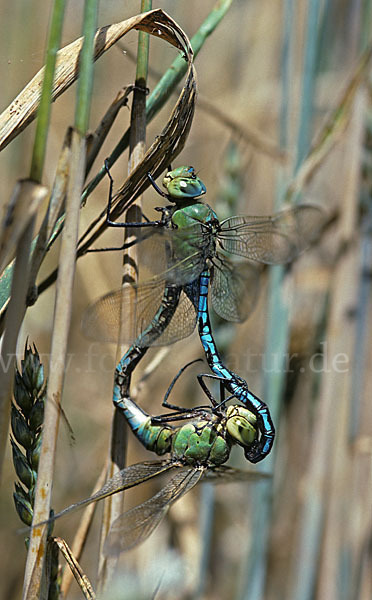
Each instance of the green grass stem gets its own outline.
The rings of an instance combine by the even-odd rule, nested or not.
[[[44,77],[39,107],[38,110],[36,130],[30,172],[30,178],[36,181],[41,182],[42,175],[45,158],[48,131],[51,111],[52,93],[56,60],[56,56],[60,46],[66,1],[64,0],[55,0],[52,14],[46,58]]]
[[[318,39],[318,25],[320,8],[320,4],[319,0],[310,0],[308,3],[308,9],[305,47],[300,112],[300,123],[298,132],[297,147],[297,154],[295,168],[296,172],[309,152],[312,136],[313,108],[315,90],[316,76],[317,43]]]
[[[83,22],[84,22],[83,33],[84,39],[80,57],[80,69],[78,83],[75,116],[75,127],[81,135],[85,135],[87,131],[88,127],[91,103],[93,83],[93,72],[94,40],[96,29],[98,4],[98,0],[87,0],[85,3]]]
[[[35,138],[30,171],[30,178],[37,182],[41,181],[46,146],[47,132],[49,124],[51,93],[55,67],[55,57],[58,49],[61,33],[63,19],[64,1],[56,0],[53,11],[47,51],[47,65],[44,78],[38,115]],[[5,357],[15,356],[18,334],[26,309],[26,299],[29,262],[35,218],[32,217],[17,245],[16,255],[17,259],[12,276],[11,298],[9,303],[8,314],[5,327],[6,332],[2,350]],[[11,368],[8,376],[4,374],[3,390],[0,402],[2,406],[1,412],[4,417],[10,413],[5,404],[9,405],[10,398],[6,397],[11,384]],[[4,434],[6,423],[1,420],[0,430],[0,450],[5,442]],[[18,267],[22,268],[22,273],[15,273]]]
[[[57,285],[50,358],[49,377],[45,410],[44,430],[36,489],[34,511],[34,522],[41,522],[49,517],[54,466],[59,423],[59,412],[55,407],[61,402],[65,372],[65,362],[72,308],[72,295],[75,267],[80,207],[80,198],[84,180],[86,155],[85,136],[88,122],[93,71],[89,62],[93,63],[93,44],[95,28],[95,15],[97,11],[97,0],[86,0],[84,15],[82,61],[80,74],[84,82],[83,86],[78,86],[76,100],[78,106],[75,113],[76,127],[72,134],[71,157],[66,205],[66,220],[62,237]],[[45,568],[47,527],[32,531],[25,573],[23,599],[28,600],[37,597],[43,587],[47,570]]]
[[[283,298],[283,282],[285,274],[285,268],[280,266],[270,268],[269,283],[268,315],[266,328],[265,357],[266,370],[263,379],[263,400],[268,403],[272,417],[277,429],[279,420],[281,402],[284,385],[283,359],[279,365],[275,357],[280,356],[284,357],[287,347],[289,331],[288,320],[288,307]],[[253,491],[253,503],[252,517],[253,529],[251,537],[253,541],[247,559],[247,566],[244,571],[241,600],[258,600],[264,596],[265,582],[267,567],[269,536],[272,514],[273,480],[268,480],[257,483]],[[283,36],[281,56],[281,98],[279,128],[279,145],[282,150],[288,150],[291,113],[291,100],[290,96],[293,53],[293,34],[295,30],[296,12],[296,6],[293,0],[286,0],[283,9]],[[285,181],[283,170],[279,173],[275,209],[280,209]],[[265,462],[264,469],[269,472],[274,469],[275,451],[275,444],[272,452]]]
[[[135,87],[131,112],[130,143],[129,149],[128,172],[132,171],[143,158],[145,153],[146,135],[146,94],[149,54],[150,35],[139,30],[138,37]],[[108,557],[104,555],[103,548],[107,536],[113,523],[123,513],[124,494],[120,493],[106,499],[101,531],[100,555],[99,560],[99,588],[102,595],[112,579],[117,565],[118,557]],[[107,476],[111,477],[126,466],[127,450],[128,427],[124,417],[118,410],[114,410],[109,451],[109,460]],[[126,280],[135,281],[138,273],[137,258],[137,247],[135,246],[126,250],[123,255],[123,269],[122,278],[124,284]],[[141,208],[141,197],[139,197],[126,213],[124,221],[140,221],[142,217]],[[133,293],[132,304],[121,307],[127,319],[135,319],[134,305],[135,297]],[[141,0],[140,12],[146,12],[152,9],[152,0]],[[117,362],[122,358],[122,346],[119,342],[117,349]],[[133,237],[133,232],[124,230],[124,240],[127,241]]]

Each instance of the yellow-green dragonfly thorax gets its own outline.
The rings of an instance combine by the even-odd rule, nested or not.
[[[201,224],[218,224],[218,217],[211,207],[207,204],[199,202],[193,202],[175,210],[171,218],[173,225],[180,229],[188,228],[198,223]]]
[[[143,445],[149,450],[159,455],[171,452],[171,458],[186,464],[197,466],[219,466],[228,460],[232,445],[237,444],[247,448],[257,439],[256,416],[241,405],[232,405],[222,412],[214,412],[207,410],[200,411],[200,416],[194,417],[187,423],[177,427],[166,424],[156,424],[152,422],[152,418],[130,399],[126,399],[121,402],[125,415],[132,430]]]
[[[227,408],[226,413],[222,415],[211,413],[207,413],[198,420],[193,421],[179,428],[175,433],[172,440],[172,456],[187,464],[205,466],[217,466],[226,462],[229,457],[232,445],[236,443],[245,447],[249,446],[257,439],[256,416],[244,407],[238,405],[234,405]]]
[[[172,456],[176,459],[186,464],[203,466],[214,465],[220,465],[227,461],[229,457],[232,443],[226,436],[224,431],[219,431],[218,425],[209,421],[202,420],[189,423],[181,427],[175,432],[172,443]]]
[[[197,198],[206,193],[206,188],[203,182],[197,176],[193,167],[181,166],[167,173],[163,179],[163,185],[167,190],[170,200],[174,201],[176,204],[180,204],[191,199]]]

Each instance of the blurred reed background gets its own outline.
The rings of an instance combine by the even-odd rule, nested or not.
[[[234,483],[215,487],[199,486],[175,504],[166,520],[141,547],[123,556],[111,598],[282,600],[316,599],[365,600],[371,597],[371,411],[367,410],[372,373],[371,298],[372,219],[371,200],[371,130],[370,81],[359,78],[353,98],[342,116],[348,127],[336,126],[330,138],[334,145],[318,159],[308,185],[300,185],[295,196],[324,205],[332,219],[319,242],[287,271],[278,267],[264,271],[258,305],[246,323],[237,326],[218,324],[217,340],[229,364],[272,409],[277,427],[276,452],[262,465],[273,472],[273,480],[262,484]],[[187,144],[174,165],[192,164],[208,188],[206,201],[221,214],[268,214],[280,207],[284,193],[310,150],[313,138],[338,103],[357,66],[358,57],[371,41],[372,7],[370,0],[291,1],[235,0],[224,19],[206,42],[195,61],[200,96]],[[84,256],[77,265],[62,407],[73,430],[74,441],[62,423],[59,436],[52,505],[55,511],[89,495],[106,462],[112,415],[111,401],[115,358],[115,346],[89,343],[80,333],[80,318],[89,301],[120,285],[122,257],[119,252]],[[1,105],[3,110],[42,65],[52,3],[1,0]],[[26,553],[12,499],[14,468],[8,451],[1,490],[1,598],[20,598]],[[122,86],[134,83],[137,34],[134,30],[95,64],[90,129],[94,129]],[[185,363],[202,355],[197,333],[173,346],[138,391],[137,402],[152,414],[158,414],[161,400],[172,378]],[[55,288],[51,287],[28,309],[17,347],[21,356],[26,338],[36,344],[44,364],[48,368]],[[2,151],[0,163],[2,199],[9,198],[16,180],[28,175],[35,128],[34,123]],[[74,119],[75,84],[53,104],[43,184],[51,187],[65,132]],[[191,38],[215,4],[212,0],[181,2],[164,1],[152,6],[164,9]],[[150,90],[176,56],[175,48],[150,37]],[[140,1],[100,3],[98,27],[120,21],[140,13]],[[195,376],[201,369],[197,363],[178,382],[173,400],[183,407],[201,402]],[[80,562],[94,586],[96,582],[100,505]],[[81,232],[106,205],[108,188],[106,179],[98,186],[80,213]],[[61,46],[81,36],[82,1],[67,5]],[[92,170],[94,175],[129,124],[129,110],[123,107]],[[160,133],[174,103],[172,97],[147,129],[148,145]],[[81,515],[77,513],[57,523],[54,531],[71,543]],[[125,507],[135,506],[158,488],[147,484],[126,492]],[[153,458],[130,436],[126,464]],[[40,268],[40,282],[57,266],[58,242]],[[118,188],[125,178],[127,169],[125,156],[111,169]],[[104,245],[117,245],[121,234],[109,231],[104,238]],[[160,203],[153,191],[146,191],[144,207]],[[246,463],[238,448],[231,462],[244,468]],[[80,598],[81,593],[73,583],[68,598]],[[136,382],[143,375],[145,360],[136,373]],[[280,147],[287,155],[286,163],[281,160]]]

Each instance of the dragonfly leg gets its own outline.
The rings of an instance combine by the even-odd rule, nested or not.
[[[144,237],[140,237],[142,238],[136,238],[128,242],[123,243],[121,246],[117,247],[92,248],[87,248],[86,253],[106,252],[109,251],[117,251],[124,250],[135,245],[144,239],[147,239]]]
[[[163,227],[164,223],[158,220],[156,221],[151,221],[147,220],[143,222],[122,222],[112,221],[110,216],[111,214],[113,194],[113,189],[114,181],[109,169],[108,159],[105,159],[104,164],[105,169],[107,174],[109,178],[109,196],[107,205],[106,218],[106,222],[110,227],[133,228],[156,227]]]
[[[162,406],[181,412],[188,412],[190,409],[182,407],[179,407],[168,402],[168,399],[172,391],[175,384],[179,378],[186,369],[193,364],[202,360],[203,359],[196,359],[183,366],[179,371],[173,379],[163,399]]]
[[[170,196],[162,190],[159,187],[156,183],[153,177],[150,172],[147,172],[147,177],[155,190],[159,195],[169,200]]]
[[[197,375],[198,381],[204,392],[207,395],[215,409],[219,408],[235,397],[234,393],[225,398],[226,380],[224,377],[216,375],[204,373]],[[220,402],[217,403],[210,391],[205,384],[202,379],[203,377],[207,377],[211,379],[218,380],[220,383]]]
[[[184,409],[179,412],[172,413],[168,413],[156,416],[152,416],[151,420],[153,424],[160,424],[174,421],[178,421],[183,420],[192,419],[199,416],[200,412],[205,412],[205,410],[210,410],[210,406],[202,406],[192,409]]]
[[[208,378],[221,380],[221,377],[214,375],[203,373],[197,375],[198,382],[204,392],[210,401],[213,407],[216,407],[218,403],[216,401],[214,397],[209,389],[203,380],[203,377],[208,377]]]
[[[174,405],[163,401],[162,404],[165,408],[168,408],[177,412],[181,413],[185,413],[189,411],[191,409],[184,407],[179,407],[178,405]]]

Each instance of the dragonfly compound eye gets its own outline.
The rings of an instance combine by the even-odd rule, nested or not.
[[[184,199],[196,198],[206,193],[206,188],[203,182],[196,176],[195,169],[192,167],[181,166],[167,173],[163,179],[163,184],[172,200],[177,201]]]
[[[254,414],[243,407],[237,405],[228,407],[226,427],[231,437],[239,444],[243,446],[248,446],[254,442],[257,438],[257,430],[255,426],[256,422],[256,417]]]

